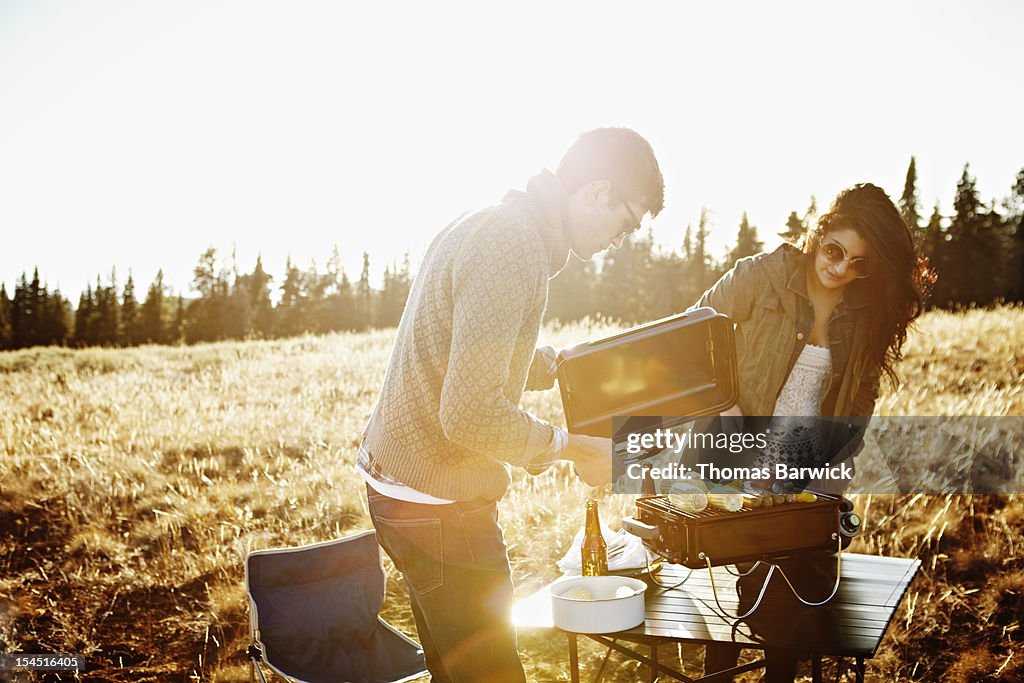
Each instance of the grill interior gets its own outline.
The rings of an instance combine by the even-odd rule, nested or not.
[[[774,513],[807,510],[822,506],[834,506],[840,498],[831,495],[818,493],[816,501],[811,503],[792,503],[767,507],[751,507],[750,502],[755,496],[743,493],[744,500],[743,507],[739,510],[731,512],[711,507],[697,513],[686,511],[671,503],[667,497],[656,497],[636,500],[638,508],[646,508],[651,512],[679,522],[684,523],[688,520],[704,520],[713,519],[718,520],[729,517],[736,517],[742,515],[760,515]]]

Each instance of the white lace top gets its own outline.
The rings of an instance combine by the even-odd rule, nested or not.
[[[779,395],[774,411],[774,416],[819,416],[825,388],[825,383],[831,370],[831,354],[828,348],[808,344],[804,347]]]
[[[827,380],[831,371],[831,355],[828,348],[806,345],[799,356],[778,398],[768,432],[766,448],[755,460],[755,466],[774,468],[778,463],[800,467],[814,464],[823,457],[822,431],[818,420]],[[773,491],[781,494],[803,490],[805,482],[785,481],[773,484]]]

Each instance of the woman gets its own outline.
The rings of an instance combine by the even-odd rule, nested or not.
[[[920,313],[935,276],[916,249],[909,229],[886,193],[873,184],[859,184],[841,192],[798,249],[790,244],[739,261],[696,303],[729,315],[736,327],[739,374],[738,406],[725,415],[762,416],[744,419],[744,431],[766,431],[768,447],[753,462],[774,472],[775,463],[798,466],[849,461],[860,447],[866,418],[873,413],[882,375],[897,385],[896,363],[900,360],[909,325]],[[791,680],[795,674],[795,659],[769,651],[768,680]],[[716,671],[734,664],[738,648],[723,646],[708,649],[704,671]],[[793,490],[794,482],[759,482],[783,491]],[[833,482],[832,486],[812,486],[816,490],[839,492],[846,482]],[[795,482],[795,488],[803,488],[808,482]]]

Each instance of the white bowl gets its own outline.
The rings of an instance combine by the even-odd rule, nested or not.
[[[639,579],[615,576],[587,576],[569,579],[560,582],[551,587],[553,623],[557,628],[578,633],[611,633],[632,628],[644,623],[644,595],[647,585]]]

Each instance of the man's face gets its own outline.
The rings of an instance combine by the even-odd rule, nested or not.
[[[569,229],[572,252],[580,259],[587,260],[597,253],[610,247],[619,248],[628,235],[640,227],[640,219],[645,211],[639,202],[624,197],[606,180],[596,180],[580,188],[570,196]]]

